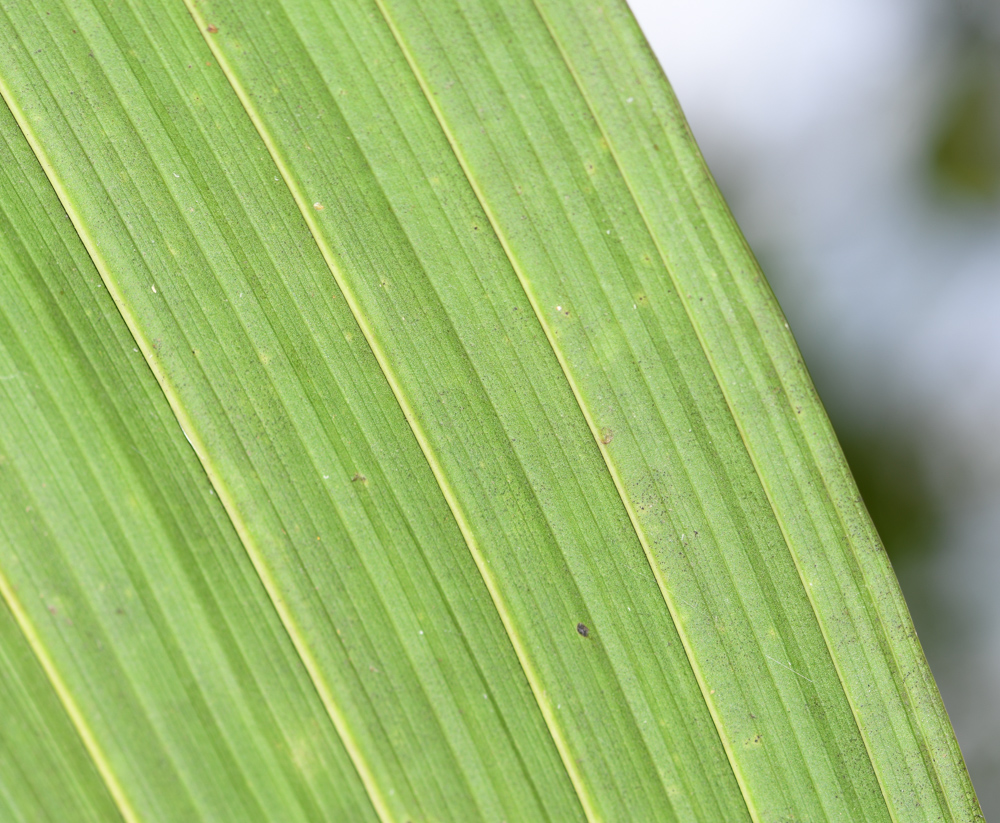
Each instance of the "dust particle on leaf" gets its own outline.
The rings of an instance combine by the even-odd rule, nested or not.
[[[578,623],[576,628],[578,633],[585,638],[589,637],[589,629],[586,625],[582,623]]]

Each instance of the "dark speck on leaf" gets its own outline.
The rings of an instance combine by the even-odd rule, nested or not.
[[[352,482],[366,482],[367,478],[363,474],[357,473],[352,477]]]
[[[578,633],[584,638],[589,637],[589,630],[587,626],[582,623],[578,623],[576,628]]]

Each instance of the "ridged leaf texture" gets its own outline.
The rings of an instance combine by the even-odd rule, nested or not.
[[[982,819],[960,752],[890,567],[778,306],[702,161],[667,82],[623,0],[2,0],[0,13],[0,561],[0,819],[18,821],[970,821]]]

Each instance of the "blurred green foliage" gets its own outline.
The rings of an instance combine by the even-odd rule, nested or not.
[[[920,438],[915,431],[886,426],[848,427],[839,426],[838,433],[843,449],[864,501],[894,564],[934,549],[943,515],[940,496],[932,486]]]
[[[965,8],[960,4],[955,7],[957,33],[954,48],[956,59],[950,82],[945,85],[946,97],[941,107],[940,119],[932,135],[930,159],[931,170],[935,180],[946,192],[993,200],[1000,192],[1000,45],[993,41],[984,10]]]

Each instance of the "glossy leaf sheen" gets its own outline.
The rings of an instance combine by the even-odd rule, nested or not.
[[[778,308],[700,159],[669,88],[625,5],[521,0],[163,0],[118,2],[0,5],[0,239],[0,590],[4,712],[0,811],[12,819],[95,820],[972,820],[982,819],[958,749],[893,576]]]

